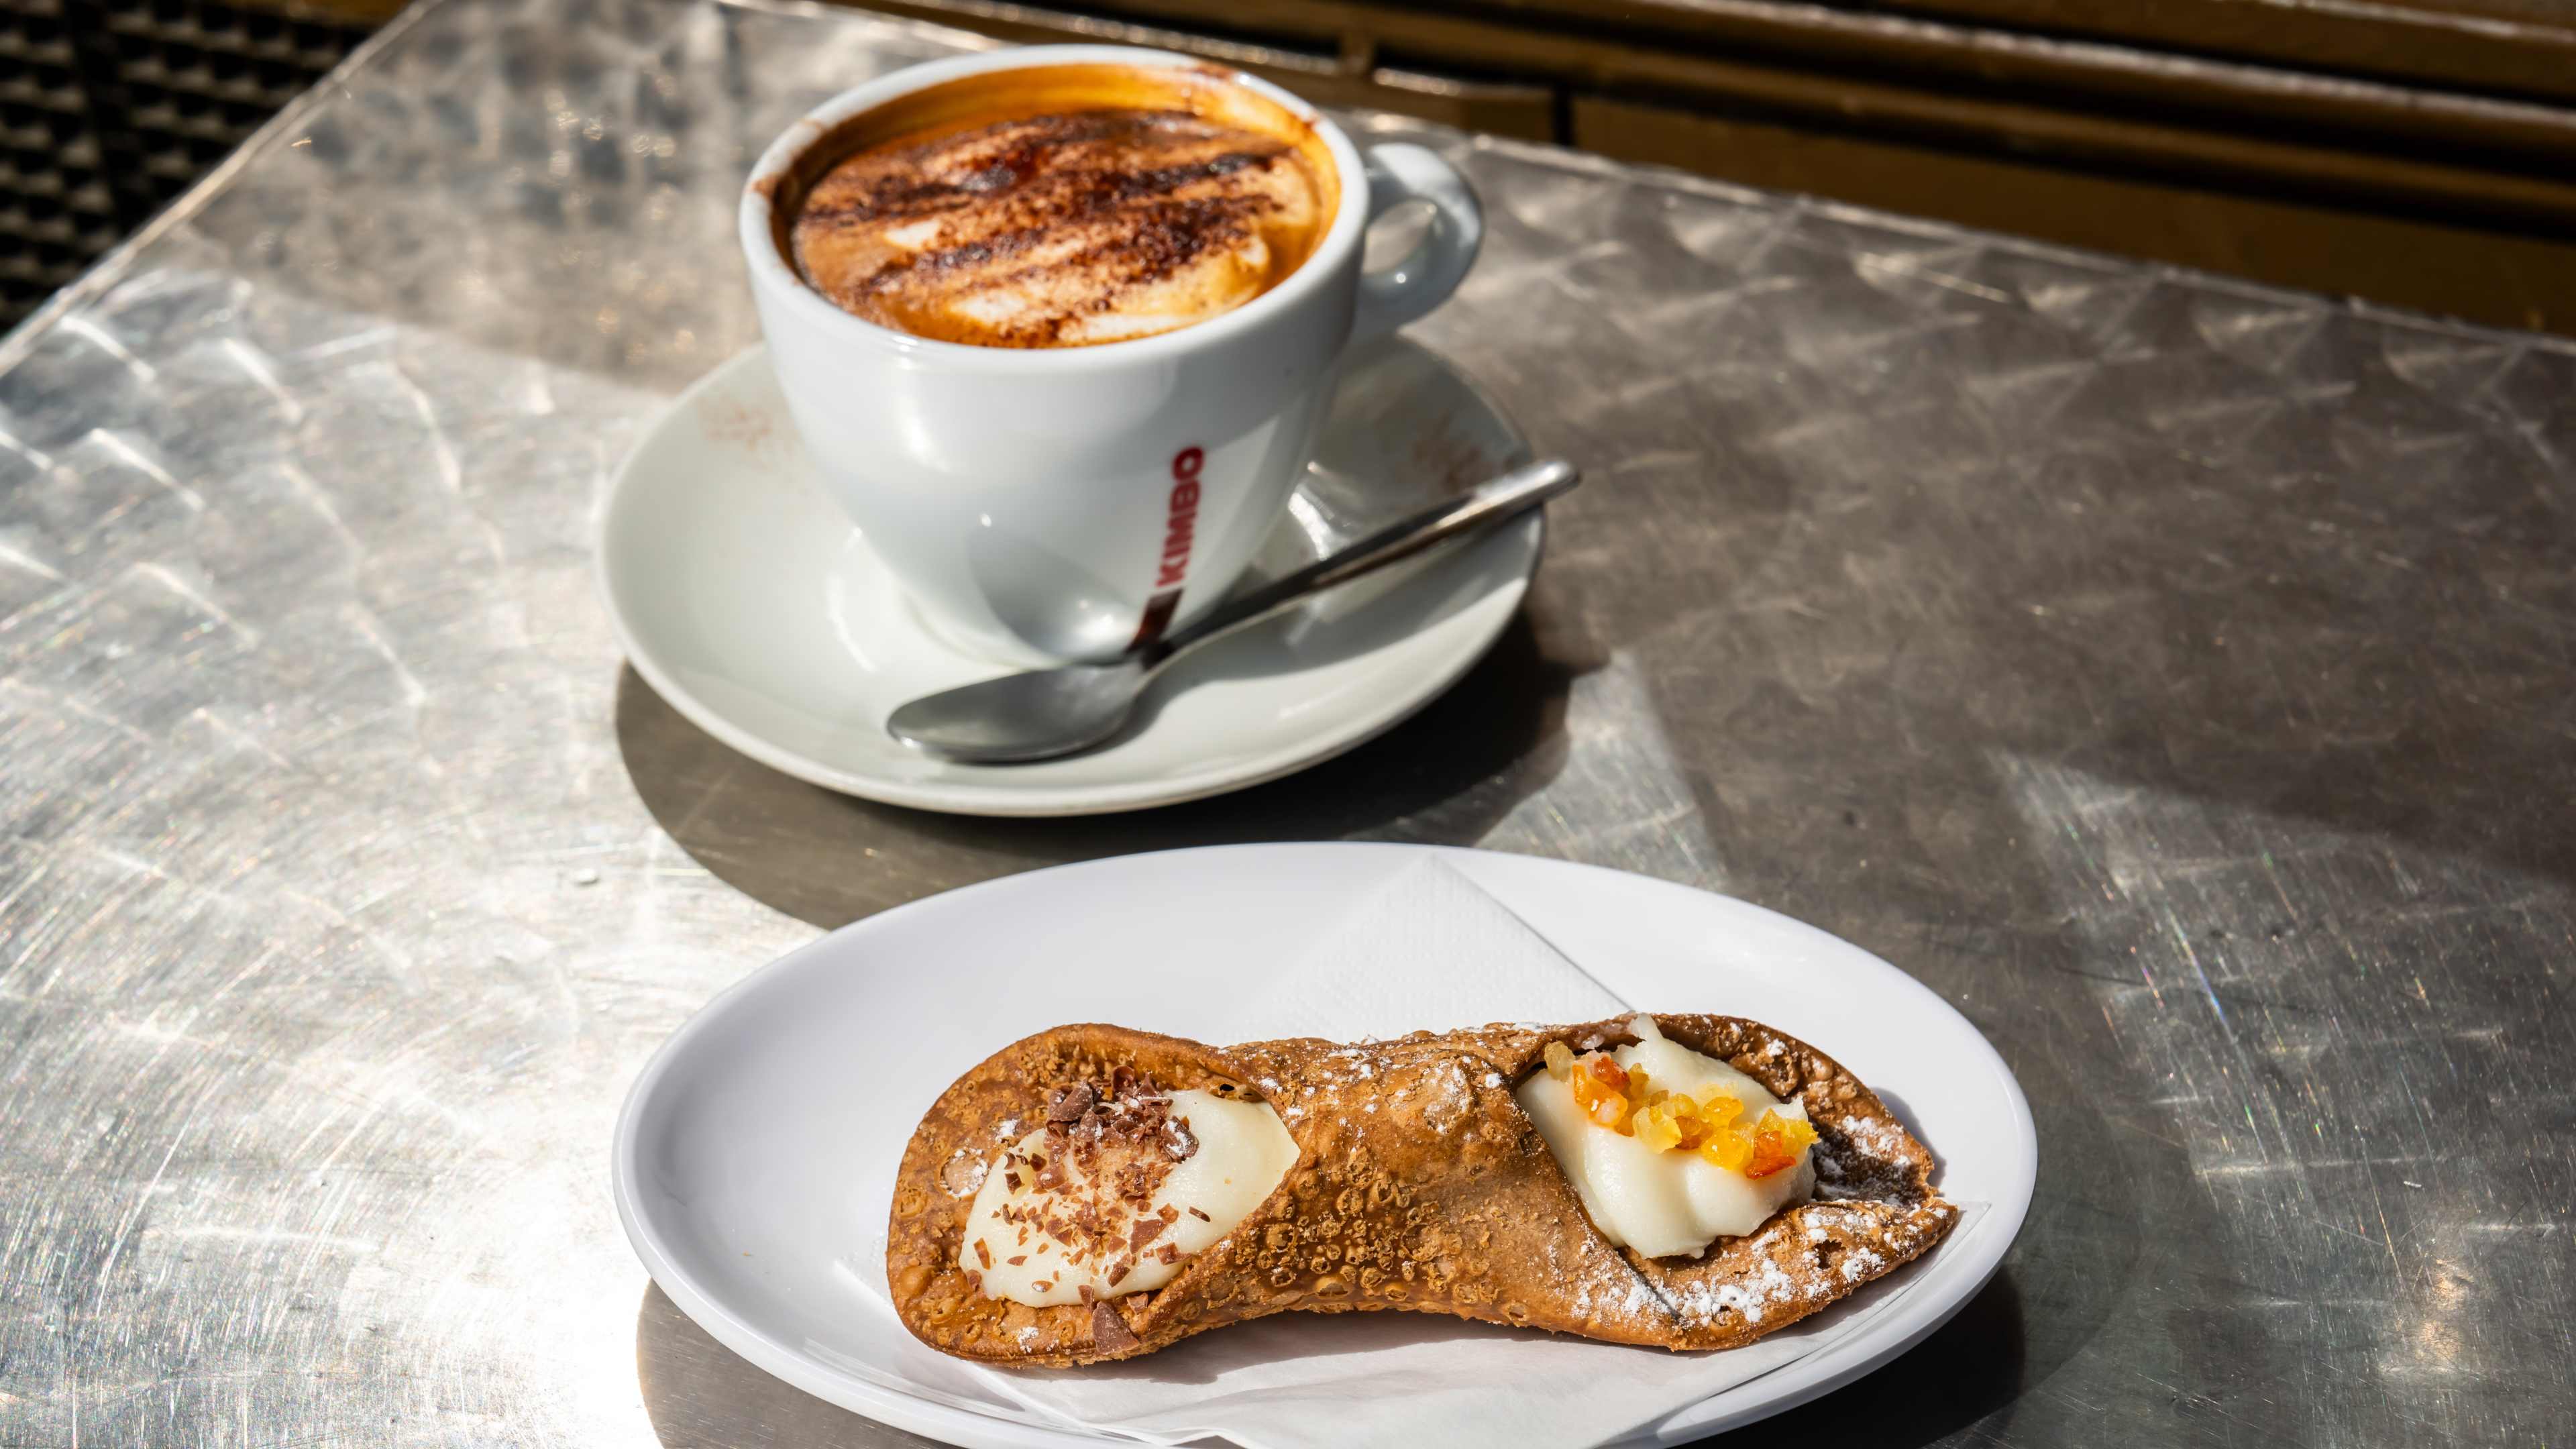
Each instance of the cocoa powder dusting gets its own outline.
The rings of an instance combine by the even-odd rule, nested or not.
[[[1035,347],[1079,345],[1160,331],[1238,306],[1294,269],[1330,222],[1308,161],[1287,141],[1182,111],[1108,108],[1030,116],[924,138],[904,138],[845,158],[813,185],[790,230],[795,261],[811,283],[847,311],[918,335],[988,346]]]

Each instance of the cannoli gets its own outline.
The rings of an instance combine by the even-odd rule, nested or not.
[[[1131,1357],[1224,1324],[1284,1311],[1415,1310],[1675,1350],[1734,1348],[1815,1312],[1935,1246],[1958,1219],[1932,1186],[1933,1159],[1868,1088],[1815,1048],[1755,1022],[1720,1015],[1646,1015],[1570,1026],[1503,1025],[1354,1045],[1299,1038],[1222,1048],[1105,1025],[1068,1025],[1013,1043],[941,1094],[908,1143],[894,1191],[885,1267],[904,1324],[932,1348],[972,1360],[1023,1366],[1067,1366]]]

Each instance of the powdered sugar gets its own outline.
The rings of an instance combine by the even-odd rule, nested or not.
[[[1856,1247],[1844,1256],[1839,1271],[1845,1283],[1855,1283],[1884,1270],[1887,1266],[1886,1261],[1881,1255],[1870,1249]]]
[[[942,1167],[941,1184],[952,1194],[959,1197],[972,1197],[984,1183],[989,1171],[989,1165],[983,1158],[970,1154],[967,1149],[958,1148]]]
[[[1906,1136],[1900,1128],[1879,1118],[1850,1118],[1838,1124],[1840,1132],[1866,1155],[1894,1160],[1903,1154]]]

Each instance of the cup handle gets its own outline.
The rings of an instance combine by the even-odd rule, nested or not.
[[[1370,195],[1369,222],[1373,223],[1394,207],[1418,199],[1432,206],[1432,220],[1415,246],[1394,265],[1361,274],[1353,335],[1354,342],[1381,336],[1433,310],[1456,289],[1477,257],[1484,226],[1480,202],[1464,178],[1446,161],[1421,145],[1390,143],[1367,148],[1364,157]]]

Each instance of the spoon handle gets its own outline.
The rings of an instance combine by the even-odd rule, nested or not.
[[[1581,474],[1564,460],[1546,460],[1518,468],[1397,521],[1320,560],[1227,601],[1151,648],[1142,661],[1150,670],[1193,647],[1273,615],[1333,587],[1408,559],[1442,542],[1489,527],[1573,489]]]

